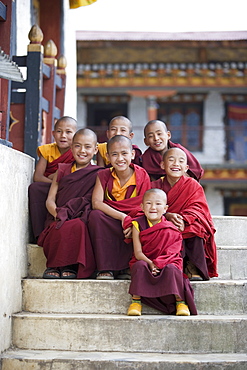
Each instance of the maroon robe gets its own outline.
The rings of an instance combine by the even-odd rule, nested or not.
[[[95,262],[91,243],[86,224],[91,208],[91,197],[98,170],[102,168],[90,164],[86,167],[71,173],[71,168],[73,164],[60,164],[58,170],[58,190],[56,199],[57,209],[57,219],[55,222],[53,217],[49,214],[47,221],[47,226],[40,235],[38,239],[38,245],[42,246],[47,260],[47,267],[61,267],[78,264],[78,278],[88,278],[95,270]]]
[[[184,251],[188,258],[202,273],[205,279],[209,277],[217,277],[217,252],[214,237],[215,230],[203,188],[197,181],[189,177],[182,176],[172,188],[165,177],[151,183],[152,188],[159,188],[166,192],[167,196],[168,212],[181,214],[185,222],[185,228],[182,234],[184,241]],[[200,249],[200,238],[201,241],[202,249]]]
[[[161,311],[166,314],[176,314],[176,302],[175,295],[177,295],[188,304],[191,314],[197,314],[194,299],[194,294],[188,278],[182,273],[183,263],[181,255],[182,238],[181,234],[178,230],[171,222],[166,221],[163,216],[161,222],[151,227],[148,224],[147,218],[143,215],[135,220],[139,225],[140,231],[139,235],[143,253],[161,270],[159,275],[155,276],[151,273],[147,262],[141,260],[137,261],[134,256],[130,262],[131,272],[131,281],[129,293],[133,295],[138,295],[142,297],[142,302]]]
[[[142,166],[148,173],[153,178],[157,179],[165,175],[165,172],[160,166],[162,159],[160,152],[154,150],[149,147],[142,155]],[[200,164],[193,154],[181,145],[177,143],[174,143],[168,140],[168,149],[173,148],[180,148],[186,153],[187,157],[187,161],[189,168],[187,172],[190,177],[195,178],[198,182],[202,176],[204,172]]]
[[[102,271],[106,270],[117,271],[127,268],[132,255],[133,249],[132,243],[127,244],[124,240],[123,228],[120,221],[109,216],[99,210],[92,210],[89,216],[88,226],[96,260],[98,270]],[[104,202],[113,208],[134,217],[142,213],[140,206],[144,194],[146,190],[150,189],[150,182],[149,177],[145,170],[137,165],[131,164],[130,166],[135,170],[136,178],[136,185],[130,185],[127,190],[126,195],[124,200],[116,201],[111,193],[114,179],[109,168],[99,171],[98,176],[105,193],[107,191],[111,198],[112,199],[105,199]],[[130,197],[136,187],[137,197]]]
[[[59,157],[53,161],[49,163],[47,163],[46,172],[45,170],[44,176],[47,177],[52,174],[56,172],[60,163],[70,163],[74,162],[74,157],[70,148],[68,151],[64,153]]]
[[[48,195],[51,183],[39,182],[34,182],[28,187],[29,208],[29,212],[31,224],[32,229],[34,238],[36,243],[36,240],[45,227],[45,222],[47,215],[47,211],[45,203]],[[47,177],[57,171],[59,163],[70,163],[74,162],[74,157],[70,148],[66,153],[63,154],[55,160],[47,164],[46,170],[44,174]]]

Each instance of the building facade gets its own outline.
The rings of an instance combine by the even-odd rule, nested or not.
[[[143,141],[143,128],[150,119],[160,119],[166,122],[172,134],[172,141],[181,143],[195,155],[202,165],[205,172],[201,183],[204,187],[212,214],[217,215],[247,215],[247,48],[247,32],[172,33],[122,33],[77,31],[77,118],[80,126],[89,126],[97,132],[99,141],[105,140],[105,130],[110,119],[117,115],[124,115],[132,120],[135,134],[133,141],[144,151],[146,147]]]

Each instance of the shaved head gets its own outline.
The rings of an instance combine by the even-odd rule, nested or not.
[[[121,145],[121,143],[127,143],[128,147],[129,146],[131,152],[132,150],[132,144],[131,140],[127,137],[122,135],[115,135],[117,136],[113,136],[107,143],[107,153],[109,153],[111,146],[116,143],[120,143],[118,144]]]
[[[108,125],[109,129],[110,129],[113,124],[117,121],[122,123],[122,124],[128,128],[130,134],[132,131],[132,123],[127,117],[123,116],[117,116],[113,118],[112,118]]]
[[[182,149],[178,148],[172,148],[168,149],[164,154],[163,157],[163,161],[165,161],[165,159],[174,154],[178,155],[185,158],[186,164],[187,162],[187,156],[186,154]]]
[[[73,128],[75,132],[77,127],[77,121],[73,118],[68,116],[64,116],[60,118],[56,121],[56,122],[54,126],[54,130],[56,130],[57,126],[62,122],[64,122],[69,123]]]
[[[92,137],[92,141],[95,145],[96,147],[97,143],[97,137],[95,133],[95,132],[90,129],[86,128],[85,128],[78,130],[75,134],[73,138],[73,142],[75,141],[78,136],[90,136]]]
[[[161,197],[164,201],[165,203],[167,202],[167,198],[166,193],[162,190],[157,188],[153,188],[148,190],[147,190],[144,195],[143,197],[143,201],[148,198],[149,195],[152,194],[156,194]]]
[[[166,124],[166,123],[160,120],[152,120],[150,121],[145,125],[144,130],[144,135],[146,138],[146,135],[148,127],[149,127],[154,124],[157,123],[161,124],[161,126],[163,126],[166,133],[168,130]]]

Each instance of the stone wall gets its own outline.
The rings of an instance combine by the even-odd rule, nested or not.
[[[34,165],[34,159],[20,152],[0,144],[0,156],[1,160],[0,169],[0,190],[1,194],[0,217],[0,330],[1,334],[0,339],[0,353],[11,345],[11,317],[12,313],[20,311],[22,301],[21,278],[25,277],[27,272],[26,251],[26,247],[29,237],[28,197],[28,186],[32,180]]]

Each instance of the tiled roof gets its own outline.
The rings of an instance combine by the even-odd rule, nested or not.
[[[182,33],[168,32],[123,32],[101,31],[85,31],[81,30],[76,32],[76,39],[79,41],[94,41],[101,40],[124,41],[220,41],[229,40],[227,41],[247,40],[247,31],[239,31],[205,32],[186,32]]]
[[[6,54],[4,52],[0,46],[0,78],[2,78],[10,80],[19,82],[23,82],[23,77],[21,72],[16,63],[12,61],[12,59]]]

